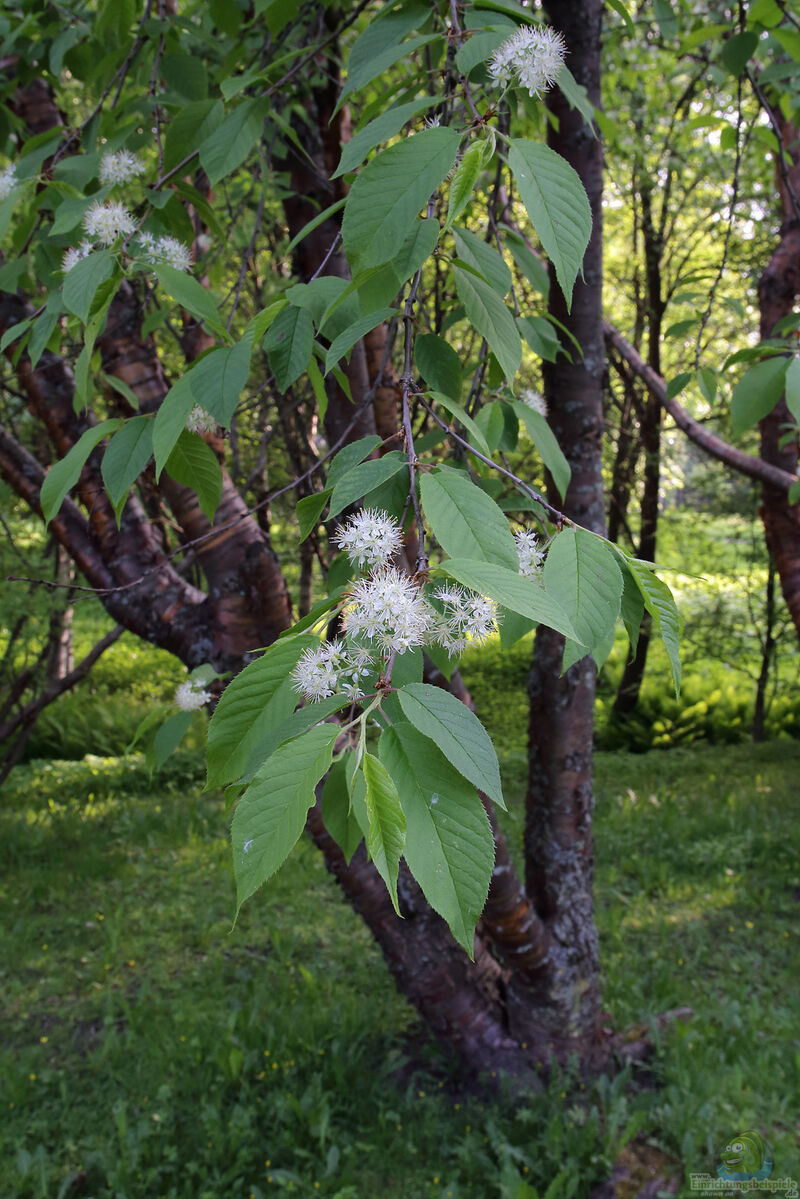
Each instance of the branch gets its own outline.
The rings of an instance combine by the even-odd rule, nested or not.
[[[645,363],[639,354],[613,325],[604,320],[603,327],[606,344],[618,353],[647,388],[650,393],[672,417],[679,428],[698,446],[706,453],[741,474],[777,488],[782,491],[786,491],[799,481],[798,476],[771,464],[760,458],[737,449],[704,428],[702,424],[690,416],[677,399],[668,397],[664,379]]]

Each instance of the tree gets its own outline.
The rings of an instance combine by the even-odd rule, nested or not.
[[[594,682],[621,615],[633,637],[646,610],[665,639],[678,680],[677,615],[668,589],[649,568],[605,541],[602,491],[601,142],[592,122],[600,86],[600,0],[551,4],[543,31],[509,0],[473,5],[260,4],[174,10],[166,3],[65,10],[50,25],[32,0],[9,17],[5,137],[14,159],[3,175],[0,219],[12,249],[0,275],[2,346],[9,364],[0,449],[2,478],[47,524],[118,624],[174,652],[192,671],[161,743],[175,744],[192,710],[222,692],[209,728],[209,782],[238,798],[232,832],[240,904],[275,871],[306,825],[345,893],[377,939],[398,984],[442,1043],[474,1070],[505,1070],[530,1082],[537,1062],[579,1056],[587,1068],[604,1062],[592,912],[591,747]],[[506,644],[539,625],[531,678],[531,760],[522,884],[494,817],[503,798],[496,756],[457,679],[458,652],[488,634],[499,614]],[[292,602],[280,556],[287,520],[302,536],[300,622],[292,625]],[[549,282],[518,227],[530,224],[551,264]],[[542,357],[549,423],[532,389],[535,355]],[[349,42],[344,88],[338,60]]]

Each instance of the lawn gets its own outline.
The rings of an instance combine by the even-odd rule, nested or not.
[[[758,1126],[773,1144],[776,1177],[799,1177],[800,1021],[796,932],[800,892],[800,743],[783,740],[759,746],[696,746],[640,755],[598,755],[597,905],[608,1026],[627,1029],[664,1010],[688,1004],[695,1017],[665,1033],[649,1071],[585,1085],[563,1075],[541,1097],[490,1100],[469,1092],[422,1034],[413,1012],[397,995],[373,942],[341,899],[313,847],[303,841],[286,867],[245,909],[232,932],[233,888],[222,796],[203,793],[199,754],[180,753],[151,785],[140,757],[30,762],[15,771],[5,788],[0,817],[1,898],[0,1199],[233,1199],[274,1195],[466,1199],[585,1196],[610,1173],[625,1141],[652,1148],[688,1194],[688,1173],[715,1170],[720,1149],[740,1130]],[[511,806],[506,826],[513,838],[521,827],[524,757],[510,750],[502,760]]]

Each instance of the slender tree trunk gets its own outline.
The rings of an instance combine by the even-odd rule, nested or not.
[[[513,975],[508,985],[510,1010],[523,1006],[544,1029],[554,1051],[560,1056],[572,1052],[588,1064],[601,1056],[597,936],[593,915],[593,716],[596,670],[590,655],[561,675],[564,638],[550,629],[538,629],[530,678],[529,778],[525,838],[526,890],[540,918],[546,921],[552,937],[547,970],[534,980]],[[584,356],[570,363],[564,355],[545,365],[545,388],[551,424],[573,472],[564,507],[568,515],[593,531],[606,532],[601,460],[603,379],[606,367],[602,325],[602,145],[559,91],[551,92],[547,103],[555,119],[548,127],[548,144],[570,162],[582,179],[592,208],[593,232],[569,310],[551,269],[550,311],[579,341]],[[570,52],[569,67],[595,104],[599,103],[602,0],[552,0],[547,6],[548,21],[564,34]]]
[[[775,593],[776,573],[774,563],[770,556],[768,566],[765,612],[766,623],[762,653],[761,666],[757,683],[752,734],[754,742],[759,743],[765,739],[766,699],[770,671],[776,646],[775,631],[776,614]]]

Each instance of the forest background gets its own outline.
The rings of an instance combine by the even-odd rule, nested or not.
[[[568,75],[544,98],[489,87],[489,57],[531,14],[516,5],[135,4],[20,5],[3,14],[5,182],[2,329],[3,602],[2,729],[4,900],[3,1195],[254,1195],[584,1195],[604,1185],[681,1193],[691,1172],[714,1171],[724,1143],[748,1126],[770,1138],[779,1175],[798,1175],[796,1103],[800,1073],[790,936],[797,900],[798,579],[795,246],[798,179],[794,126],[800,19],[792,4],[551,4],[544,17],[566,37]],[[348,512],[359,498],[411,520],[398,478],[405,410],[434,471],[456,464],[520,528],[539,518],[548,537],[561,530],[545,503],[503,486],[465,442],[632,557],[656,562],[683,615],[681,691],[674,691],[675,654],[629,616],[603,648],[559,680],[562,637],[549,644],[509,610],[498,637],[466,649],[450,687],[473,705],[498,751],[506,803],[493,834],[527,882],[490,895],[470,964],[400,870],[401,933],[360,849],[347,870],[311,814],[309,842],[242,912],[233,934],[227,797],[201,789],[207,717],[173,705],[188,666],[210,688],[347,580],[321,478],[338,481],[326,452],[361,441],[362,457],[338,460]],[[425,132],[431,114],[473,138],[428,209],[452,240],[407,268],[417,278],[413,372],[403,360],[410,293],[368,266],[352,287],[339,239],[342,209],[362,158]],[[593,246],[570,267],[568,247],[546,232],[496,149],[495,134],[549,147],[572,163],[595,213]],[[192,248],[187,275],[114,244],[114,265],[69,290],[61,259],[79,240],[89,206],[124,196],[145,232]],[[508,964],[524,926],[564,951],[572,990],[562,993],[540,964]],[[128,149],[149,165],[123,192],[97,178],[103,155]],[[569,824],[562,849],[581,861],[579,886],[541,857],[545,832]],[[181,415],[155,475],[145,430],[160,409]],[[97,420],[122,420],[116,471],[95,447]],[[89,435],[47,500],[44,473]],[[201,433],[180,433],[197,401],[215,418]],[[343,907],[325,861],[377,940]],[[578,753],[581,788],[562,783],[568,753]],[[231,361],[256,323],[243,372]],[[433,551],[448,535],[428,508]],[[318,279],[330,289],[323,300],[297,289]],[[591,501],[575,488],[587,460]],[[579,721],[559,723],[578,694]],[[464,1012],[481,1035],[461,1035]],[[572,308],[561,289],[572,270]]]

